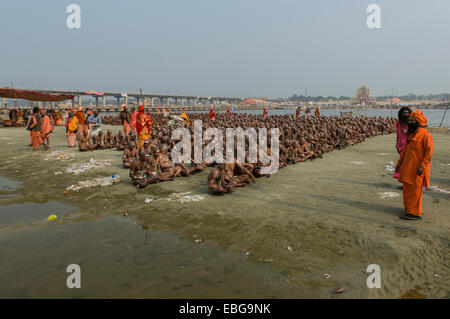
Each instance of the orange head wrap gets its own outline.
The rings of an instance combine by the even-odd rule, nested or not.
[[[142,112],[144,111],[144,106],[142,105],[140,105],[138,109],[141,113]]]
[[[427,119],[424,115],[420,109],[417,110],[412,112],[410,116],[414,118],[421,127],[427,126],[426,125],[428,120]]]

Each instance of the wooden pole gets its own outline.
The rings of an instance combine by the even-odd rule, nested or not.
[[[439,126],[440,129],[443,122],[446,115],[447,109],[448,111],[449,104],[447,104],[447,107],[443,115],[441,122]]]

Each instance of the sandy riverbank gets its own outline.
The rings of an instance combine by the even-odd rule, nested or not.
[[[394,135],[380,136],[344,150],[325,154],[323,159],[288,166],[269,178],[258,179],[256,184],[237,190],[232,195],[216,197],[207,194],[206,178],[208,171],[194,176],[148,186],[141,190],[132,186],[128,177],[128,170],[122,169],[121,152],[106,150],[84,153],[67,148],[62,127],[51,135],[51,149],[75,153],[74,161],[46,161],[45,156],[50,152],[32,152],[28,145],[27,131],[22,128],[1,128],[0,133],[2,152],[0,159],[0,176],[22,183],[20,188],[0,191],[0,206],[29,203],[60,202],[75,208],[59,217],[48,229],[45,219],[39,218],[0,225],[1,241],[31,229],[50,231],[56,228],[83,222],[94,222],[105,216],[128,214],[128,218],[145,227],[182,236],[198,246],[211,243],[226,251],[247,256],[278,272],[290,287],[277,296],[296,298],[308,297],[331,298],[392,298],[421,296],[449,298],[450,274],[449,194],[426,191],[424,197],[424,218],[420,221],[405,221],[398,218],[403,212],[401,192],[397,182],[385,168],[386,162],[397,160]],[[431,185],[450,190],[450,131],[432,129],[436,147],[432,165]],[[84,189],[64,195],[64,189],[76,182],[119,173],[122,182],[103,188]],[[111,161],[111,166],[75,175],[64,172],[70,163],[86,162],[91,158]],[[369,264],[379,264],[382,271],[382,289],[368,289],[366,285],[366,269]],[[167,195],[181,192],[204,196],[199,202],[182,203],[164,200]],[[228,291],[222,295],[206,289],[193,295],[197,297],[225,297],[234,296]],[[181,298],[194,290],[188,286],[175,292],[168,291],[164,296]],[[330,292],[339,287],[346,288],[343,294],[335,295]],[[154,198],[153,202],[145,204],[145,198]],[[142,291],[142,297],[156,296]],[[194,243],[195,238],[202,238],[202,243]],[[121,127],[115,126],[111,130],[116,131]],[[82,241],[90,243],[84,236]],[[166,255],[170,260],[170,249]],[[323,275],[331,273],[328,279]],[[179,281],[188,280],[180,277]]]

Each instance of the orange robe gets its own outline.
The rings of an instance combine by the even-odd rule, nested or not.
[[[422,187],[429,187],[430,179],[431,160],[433,153],[433,139],[431,134],[424,128],[419,128],[416,132],[414,136],[409,137],[406,147],[402,152],[399,160],[396,166],[401,166],[400,174],[398,179],[403,185],[403,197],[406,214],[410,214],[418,216],[422,216]],[[417,175],[417,171],[420,165],[421,166],[425,167],[422,175]]]
[[[31,133],[33,148],[33,150],[36,150],[43,142],[42,138],[41,137],[41,133],[38,131],[32,131]]]
[[[76,135],[74,131],[77,130],[77,123],[78,119],[74,116],[70,122],[70,124],[68,121],[68,129],[66,134],[67,140],[69,147],[75,147],[76,145]]]
[[[42,119],[40,134],[41,132],[41,138],[45,140],[49,138],[49,134],[51,130],[51,126],[50,119],[48,115],[44,115]]]
[[[31,136],[33,148],[33,150],[36,150],[43,142],[42,137],[41,139],[41,134],[40,130],[36,130],[36,125],[40,124],[36,122],[37,120],[34,114],[31,119],[33,122],[34,125],[35,123],[34,129],[31,130]]]
[[[134,133],[136,129],[136,123],[138,112],[134,111],[131,115],[131,121],[130,123],[131,129]]]
[[[320,116],[320,111],[318,107],[316,107],[315,110],[315,116],[318,116],[316,117]]]
[[[149,115],[146,115],[142,112],[140,112],[137,117],[136,127],[138,134],[138,139],[137,150],[139,150],[144,144],[145,140],[149,139],[150,137],[152,123],[151,119]]]
[[[126,121],[124,121],[123,126],[124,131],[126,135],[128,135],[130,131],[130,124]]]
[[[84,112],[78,111],[76,112],[76,116],[78,120],[78,127],[82,128],[81,129],[81,131],[84,131],[85,125],[85,117],[83,113]]]

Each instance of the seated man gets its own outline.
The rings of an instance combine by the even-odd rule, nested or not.
[[[78,143],[79,151],[91,151],[95,149],[96,147],[96,145],[92,145],[90,141],[89,133],[87,129],[86,128],[83,132],[83,134],[79,139]]]
[[[111,130],[108,130],[104,137],[104,147],[108,149],[112,148],[114,146],[113,143],[114,143],[113,140],[114,137],[113,136]]]
[[[100,131],[97,133],[98,134],[93,136],[93,143],[96,144],[96,149],[104,149],[103,138],[103,133],[104,132]]]
[[[224,184],[223,176],[225,167],[224,164],[219,164],[218,167],[211,170],[207,177],[208,185],[208,192],[212,194],[219,195],[232,192],[233,188],[230,184],[223,186]]]
[[[173,180],[173,178],[179,176],[181,173],[182,168],[178,166],[179,167],[174,167],[172,163],[167,155],[167,151],[168,149],[167,147],[164,143],[161,147],[160,153],[157,157],[157,175],[160,181],[166,181]]]
[[[130,143],[129,147],[124,151],[122,159],[123,161],[123,167],[126,168],[131,168],[132,165],[136,159],[136,146],[132,143]]]
[[[123,151],[125,148],[125,137],[123,133],[123,131],[119,131],[118,135],[116,136],[115,145],[117,151]]]

